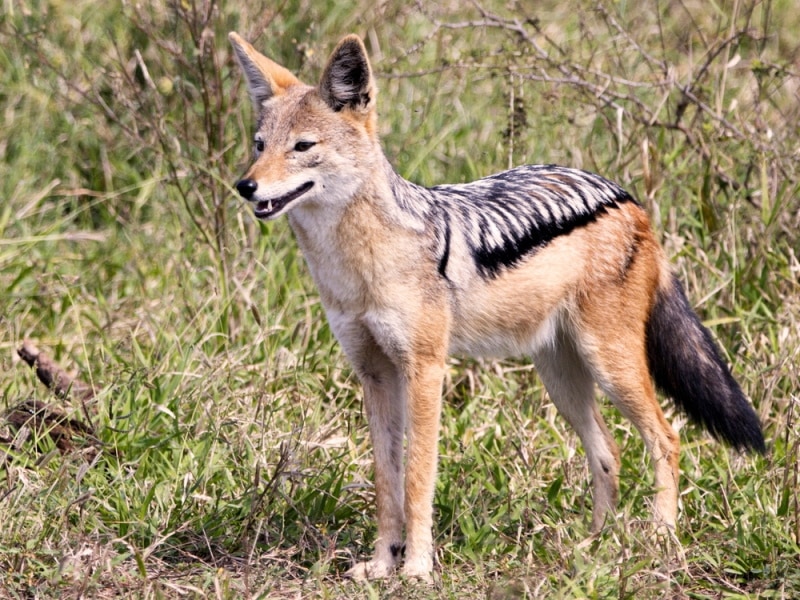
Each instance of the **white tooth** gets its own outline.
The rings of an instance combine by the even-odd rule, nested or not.
[[[271,198],[268,202],[268,206],[267,208],[268,212],[271,212],[273,210],[273,206]]]

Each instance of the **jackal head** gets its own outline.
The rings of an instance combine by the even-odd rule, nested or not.
[[[260,219],[273,219],[290,210],[347,202],[369,176],[372,164],[382,155],[376,133],[375,97],[377,90],[363,43],[356,35],[344,37],[333,52],[317,87],[304,85],[289,71],[261,54],[234,32],[229,37],[246,80],[257,118],[257,129],[253,140],[254,162],[236,186],[239,194],[253,204],[255,216]]]

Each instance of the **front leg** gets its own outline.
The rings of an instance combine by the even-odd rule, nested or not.
[[[395,363],[389,358],[366,326],[357,321],[346,319],[340,314],[333,313],[331,323],[363,386],[365,411],[367,416],[374,457],[375,485],[377,516],[377,536],[374,555],[370,561],[357,563],[346,574],[355,579],[373,579],[386,577],[392,574],[401,557],[403,548],[404,506],[403,465],[403,440],[405,429],[406,395],[404,379]]]
[[[421,578],[430,582],[433,565],[433,502],[437,469],[438,441],[441,407],[441,391],[444,372],[444,356],[418,356],[418,363],[413,370],[408,385],[408,455],[405,488],[405,511],[407,522],[406,560],[403,569],[403,575]]]
[[[355,565],[347,574],[356,579],[382,578],[392,574],[399,560],[403,549],[404,501],[403,474],[403,438],[405,427],[405,397],[402,380],[396,368],[378,347],[374,347],[368,360],[361,364],[361,378],[364,390],[364,405],[368,420],[374,456],[375,488],[377,515],[377,534],[374,557],[369,561]]]

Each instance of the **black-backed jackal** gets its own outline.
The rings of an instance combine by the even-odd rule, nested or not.
[[[531,356],[554,404],[582,439],[591,471],[593,492],[592,528],[597,530],[614,510],[618,493],[619,451],[601,417],[594,395],[595,382],[642,434],[655,470],[654,519],[663,526],[676,526],[679,439],[659,408],[653,382],[695,421],[738,449],[765,450],[760,421],[725,365],[710,334],[692,310],[652,232],[645,210],[623,189],[596,174],[552,165],[523,166],[467,184],[425,188],[402,179],[392,168],[381,150],[376,127],[376,86],[364,46],[357,36],[346,36],[334,50],[317,87],[307,86],[234,33],[229,36],[248,85],[257,118],[254,163],[236,186],[260,219],[273,219],[286,213],[319,291],[331,327],[363,384],[365,409],[374,450],[378,534],[373,558],[352,568],[353,577],[385,577],[394,570],[405,547],[404,574],[428,579],[433,567],[432,518],[442,386],[447,356],[451,353],[496,357]]]

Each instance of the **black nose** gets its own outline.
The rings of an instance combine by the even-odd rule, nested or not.
[[[236,188],[240,195],[246,200],[250,200],[255,192],[258,186],[257,182],[251,179],[243,179],[236,183]]]

